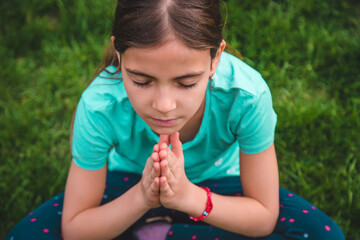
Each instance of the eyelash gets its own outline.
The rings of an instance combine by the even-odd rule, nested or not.
[[[151,82],[141,83],[137,82],[132,80],[132,82],[135,86],[139,87],[144,88],[147,86],[149,86],[147,85]]]
[[[178,83],[181,87],[185,89],[189,89],[195,87],[197,83],[189,84],[191,85],[186,85],[179,83]]]
[[[136,82],[137,81],[132,80],[132,82],[135,86],[143,88],[147,87],[150,83],[150,81],[144,83]],[[195,83],[188,85],[183,85],[185,84],[177,83],[179,84],[181,88],[188,89],[195,87],[197,83]]]

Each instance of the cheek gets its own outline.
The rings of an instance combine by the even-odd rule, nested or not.
[[[144,104],[145,106],[146,98],[140,89],[132,84],[133,83],[125,82],[124,80],[124,86],[128,97],[131,104],[136,112],[140,112],[139,111]],[[139,97],[140,96],[142,97]]]
[[[206,88],[198,91],[195,91],[186,95],[182,96],[180,105],[184,107],[189,113],[190,114],[194,114],[199,108],[202,104],[205,98],[206,94]]]

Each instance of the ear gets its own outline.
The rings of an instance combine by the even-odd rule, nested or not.
[[[226,46],[226,44],[225,40],[222,40],[222,42],[220,44],[219,48],[218,48],[214,59],[212,59],[211,68],[210,76],[212,76],[215,72],[217,67],[220,60],[221,55],[224,50]]]
[[[113,47],[117,55],[119,63],[120,62],[121,62],[120,54],[115,48],[114,43],[115,37],[113,36],[111,36],[111,39]]]

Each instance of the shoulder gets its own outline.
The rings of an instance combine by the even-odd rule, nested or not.
[[[112,66],[109,66],[99,74],[84,91],[81,96],[81,101],[89,108],[94,111],[101,111],[107,109],[112,108],[120,103],[128,101],[128,99],[121,77],[121,73],[116,73],[116,67]]]
[[[230,107],[237,109],[241,108],[242,109],[256,105],[259,101],[259,99],[265,96],[271,96],[270,89],[260,73],[236,57],[224,52],[221,57],[218,67],[216,71],[212,85],[213,90],[212,95],[221,102]]]
[[[268,91],[268,87],[266,83],[259,72],[254,69],[241,60],[232,55],[228,53],[224,52],[221,57],[219,64],[214,77],[214,81],[213,85],[214,89],[223,92],[233,92],[237,94],[247,95],[250,97],[254,97],[256,98],[263,94],[266,91]]]

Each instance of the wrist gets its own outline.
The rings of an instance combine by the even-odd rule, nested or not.
[[[182,212],[184,212],[191,216],[201,216],[204,212],[207,202],[208,199],[206,191],[200,187],[194,184],[192,184],[191,190],[188,195],[187,193],[188,198],[186,202],[185,211]]]
[[[201,221],[205,219],[211,212],[213,208],[212,198],[212,194],[209,188],[210,187],[200,187],[201,189],[205,190],[207,198],[206,205],[204,210],[202,214],[201,215],[195,216],[189,215],[189,218],[194,221]]]
[[[141,208],[141,210],[146,212],[153,208],[154,208],[150,203],[148,200],[146,195],[142,189],[141,182],[140,182],[136,184],[131,188],[134,190],[135,194],[134,200],[135,200],[137,205]],[[142,197],[137,197],[140,196]]]

